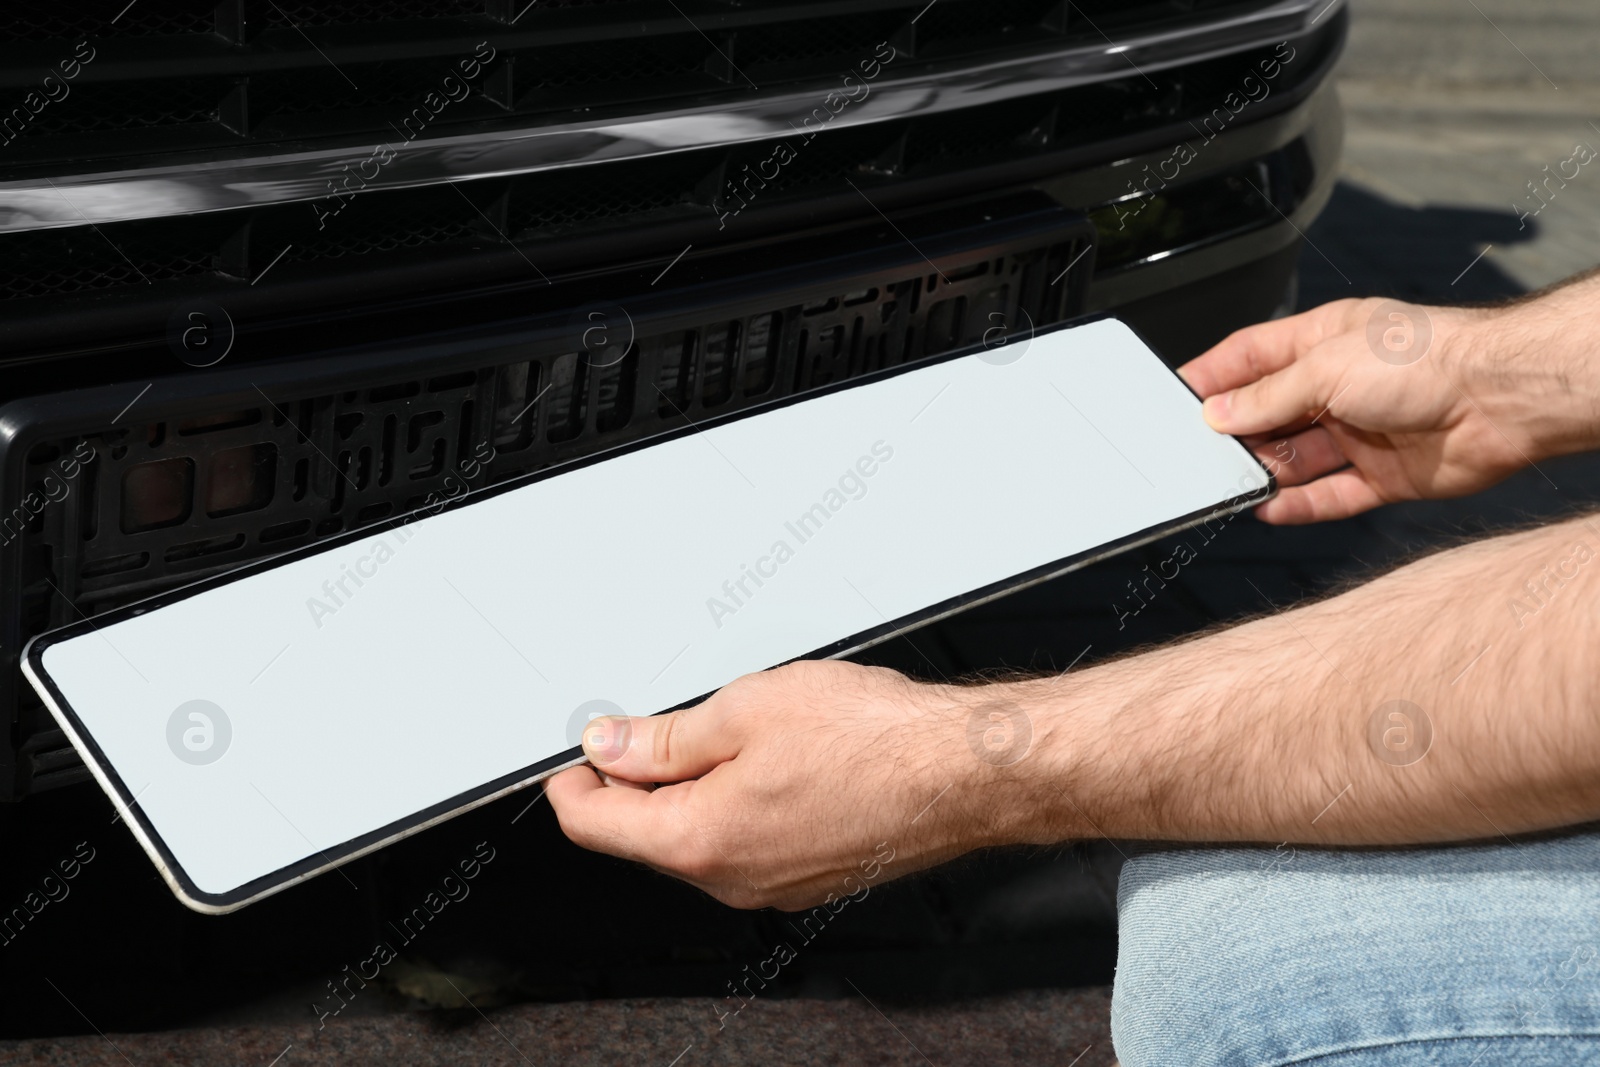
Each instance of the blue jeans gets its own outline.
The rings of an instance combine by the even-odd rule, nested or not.
[[[1585,830],[1537,840],[1433,849],[1356,851],[1238,849],[1155,852],[1134,857],[1123,869],[1118,896],[1120,946],[1112,1009],[1112,1038],[1122,1067],[1372,1067],[1577,1067],[1600,1064],[1600,832]]]

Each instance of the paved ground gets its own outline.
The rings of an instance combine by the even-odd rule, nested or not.
[[[1312,237],[1327,259],[1313,252],[1306,257],[1303,298],[1312,301],[1351,291],[1382,289],[1419,299],[1477,300],[1540,287],[1600,263],[1600,161],[1577,169],[1579,175],[1567,182],[1559,176],[1578,143],[1600,151],[1600,66],[1593,61],[1600,9],[1590,0],[1354,0],[1352,38],[1339,78],[1348,117],[1344,189]],[[1540,200],[1527,187],[1557,175]],[[1468,272],[1468,265],[1487,247],[1489,252]],[[1355,285],[1345,286],[1334,268],[1349,276]]]
[[[266,982],[244,1003],[217,1001],[166,976],[202,961],[248,988],[259,961],[232,958],[173,918],[174,960],[150,959],[119,981],[123,1001],[79,1004],[111,1036],[0,1044],[5,1063],[254,1063],[283,1062],[519,1063],[533,1049],[533,1062],[611,1063],[625,1047],[630,1062],[665,1064],[692,1044],[680,1063],[833,1061],[886,1063],[1053,1062],[1109,1063],[1106,1016],[1117,848],[1104,844],[1062,853],[1047,864],[988,857],[890,887],[847,914],[781,996],[757,1001],[720,1033],[714,1019],[735,959],[755,959],[783,933],[774,923],[719,918],[695,895],[658,881],[649,887],[650,914],[621,870],[570,849],[532,814],[512,831],[513,809],[493,806],[460,822],[506,845],[504,865],[433,937],[428,961],[354,1003],[318,1035],[307,1022],[306,999],[324,996],[324,964],[307,954],[304,979],[288,991]],[[1527,187],[1570,158],[1577,143],[1600,147],[1600,70],[1591,52],[1600,35],[1600,7],[1591,0],[1356,0],[1354,35],[1341,80],[1349,115],[1346,179],[1311,235],[1301,266],[1301,303],[1375,292],[1433,301],[1497,299],[1548,284],[1600,261],[1600,159],[1535,201]],[[1087,648],[1086,660],[1293,600],[1461,533],[1558,513],[1600,498],[1600,463],[1586,457],[1547,465],[1472,501],[1401,508],[1320,529],[1270,530],[1245,518],[1212,543],[1163,596],[1121,630],[1112,609],[1129,577],[1163,548],[1052,583],[883,649],[881,658],[918,674],[1002,666],[1062,667]],[[602,922],[637,951],[606,963],[606,983],[550,959],[581,958],[582,926],[532,919],[529,930],[483,928],[478,920],[515,909],[507,895],[541,876],[540,865],[562,867],[573,881],[632,887],[591,901],[584,922]],[[337,883],[327,878],[304,889],[328,907],[286,936],[285,949],[342,936]],[[651,961],[660,926],[681,923],[706,931],[707,946],[676,945],[671,983]],[[91,923],[113,888],[93,883],[93,868],[79,881],[70,922]],[[509,975],[472,953],[487,943],[528,959],[525,969]],[[86,986],[81,961],[62,960],[53,977],[69,995]],[[420,838],[376,859],[427,870]],[[594,995],[624,999],[493,1008],[497,1000]],[[61,1002],[47,990],[39,1003],[0,1005],[12,1012],[55,1012]],[[106,820],[90,793],[43,802],[88,805],[84,819]],[[444,988],[447,975],[490,1013],[484,1019]],[[398,914],[411,902],[391,870],[385,880]],[[245,914],[264,924],[283,920],[270,901]],[[131,845],[109,827],[96,838],[108,852]],[[935,945],[907,967],[903,945]],[[167,1034],[116,1034],[150,1026],[187,1027]],[[687,983],[691,996],[650,999]],[[1027,988],[1079,984],[1079,992]]]
[[[124,1067],[128,1064],[167,1064],[173,1067],[281,1063],[282,1067],[363,1063],[441,1067],[471,1064],[559,1063],[565,1067],[614,1067],[617,1063],[709,1065],[832,1063],[919,1067],[933,1061],[944,1067],[985,1067],[996,1062],[1104,1067],[1113,1061],[1107,1023],[1108,1001],[1105,990],[1022,992],[999,1002],[980,1000],[930,1009],[904,1009],[855,1001],[754,1001],[739,1014],[718,1021],[704,1002],[660,999],[521,1006],[494,1012],[492,1020],[470,1011],[355,1020],[317,1032],[312,1028],[229,1027],[60,1042],[23,1042],[1,1048],[6,1064]]]

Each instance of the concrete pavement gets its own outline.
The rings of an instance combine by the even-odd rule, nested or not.
[[[1305,260],[1302,305],[1370,288],[1428,300],[1481,299],[1542,287],[1600,263],[1600,159],[1586,166],[1563,165],[1580,143],[1600,152],[1600,68],[1593,55],[1600,38],[1600,6],[1589,0],[1353,0],[1353,32],[1338,78],[1348,117],[1343,189],[1310,238],[1355,284],[1347,286],[1313,249]],[[1528,190],[1529,181],[1541,185],[1540,198]]]

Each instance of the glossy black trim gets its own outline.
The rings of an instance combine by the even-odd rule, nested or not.
[[[1326,16],[1341,12],[1346,0],[1276,0],[1265,8],[1224,14],[1204,22],[1156,29],[1022,56],[992,57],[878,82],[853,110],[839,113],[838,129],[964,109],[1186,65],[1310,34]],[[387,166],[363,184],[363,191],[409,188],[643,158],[790,136],[797,116],[811,115],[834,84],[763,94],[610,119],[464,133],[404,143]],[[0,183],[0,232],[29,231],[214,212],[328,197],[331,180],[370,161],[375,150],[368,136],[351,145],[223,159],[201,158],[163,165],[26,178]]]

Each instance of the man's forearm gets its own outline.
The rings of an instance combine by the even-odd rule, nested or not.
[[[1593,271],[1505,308],[1469,312],[1471,325],[1455,336],[1439,355],[1441,368],[1485,413],[1501,434],[1511,436],[1528,461],[1600,448],[1600,288],[1600,271]]]
[[[739,906],[802,907],[834,899],[842,875],[886,847],[901,875],[984,846],[1107,836],[1212,842],[1401,844],[1485,838],[1600,819],[1600,521],[1578,520],[1445,551],[1336,597],[1054,679],[966,686],[918,683],[894,671],[845,663],[800,662],[736,680],[694,707],[654,717],[596,720],[584,733],[585,750],[599,771],[575,767],[551,778],[546,791],[565,831],[578,843],[652,864]],[[1215,430],[1242,436],[1279,467],[1280,495],[1257,511],[1270,524],[1344,518],[1389,502],[1467,496],[1549,456],[1600,447],[1600,277],[1589,277],[1507,308],[1403,308],[1381,300],[1347,300],[1239,331],[1181,369]]]
[[[1044,842],[1084,836],[1186,840],[1379,844],[1469,839],[1553,827],[1600,817],[1600,521],[1578,520],[1456,548],[1414,563],[1343,595],[1067,676],[973,690],[986,703],[1007,702],[1026,711],[1034,732],[1033,751],[1011,766],[984,769],[984,782],[1016,803],[996,804],[995,841]]]

